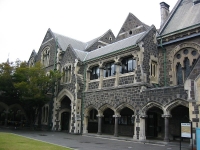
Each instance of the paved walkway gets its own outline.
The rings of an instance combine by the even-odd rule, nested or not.
[[[74,135],[65,133],[63,132],[40,131],[33,131],[13,129],[0,128],[0,132],[7,132],[19,135],[38,140],[58,145],[65,147],[69,147],[73,149],[80,150],[129,150],[127,149],[134,150],[180,150],[179,143],[173,142],[171,142],[168,144],[162,141],[152,141],[154,140],[146,141],[135,141],[131,138],[125,137],[115,137],[107,135],[103,135],[99,136],[95,134]],[[182,150],[191,150],[191,148],[188,143],[183,143],[182,146]]]

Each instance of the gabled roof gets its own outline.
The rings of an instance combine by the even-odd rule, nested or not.
[[[146,30],[150,27],[149,26],[140,21],[136,16],[131,13],[129,13],[119,32],[117,36],[117,39],[121,33],[125,32],[138,27],[139,26],[143,25]]]
[[[116,42],[103,47],[92,51],[87,54],[86,55],[85,59],[82,61],[87,61],[97,57],[105,55],[119,50],[132,46],[136,45],[139,41],[138,40],[147,32],[144,32],[140,33],[136,35],[130,37]]]
[[[58,43],[64,52],[66,50],[69,45],[70,44],[74,49],[85,50],[85,49],[87,45],[87,44],[82,42],[68,37],[55,33],[53,33],[55,37],[56,38]]]
[[[196,79],[196,78],[200,73],[200,56],[199,56],[196,61],[192,68],[191,69],[191,70],[186,80],[190,79],[194,79],[192,80]]]
[[[103,37],[110,32],[113,34],[114,37],[114,35],[111,29],[110,29],[107,31],[102,35],[88,42],[87,43],[86,52],[88,48],[89,48],[94,44],[100,40],[101,40],[102,36]]]
[[[173,9],[168,18],[161,28],[160,30],[160,34],[161,36],[164,35],[189,27],[196,25],[200,23],[200,4],[198,4],[194,5],[193,0],[179,0]]]

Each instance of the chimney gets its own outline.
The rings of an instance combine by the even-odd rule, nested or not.
[[[159,26],[162,26],[164,22],[165,22],[168,17],[169,13],[169,7],[170,7],[167,3],[163,2],[160,3],[161,17],[161,25]]]

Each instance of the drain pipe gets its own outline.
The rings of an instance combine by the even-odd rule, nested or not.
[[[164,60],[164,66],[163,64],[164,70],[164,86],[167,86],[166,77],[166,49],[163,47],[162,42],[162,36],[161,39],[161,44],[160,45],[163,50]]]

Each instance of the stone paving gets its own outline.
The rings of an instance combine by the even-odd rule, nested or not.
[[[94,134],[78,135],[74,135],[63,132],[40,131],[35,131],[8,129],[3,128],[5,129],[0,128],[0,132],[7,132],[19,135],[38,140],[58,145],[65,147],[69,147],[73,149],[80,150],[132,150],[147,150],[145,149],[152,150],[180,150],[179,143],[172,143],[168,144],[164,142],[160,141],[155,141],[147,142],[149,141],[143,142],[133,141],[132,138],[122,137],[115,138],[111,136],[107,135],[97,136]],[[182,146],[182,150],[191,150],[191,148],[188,143],[183,143]]]

